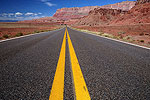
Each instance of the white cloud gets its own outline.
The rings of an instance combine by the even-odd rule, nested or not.
[[[46,2],[50,0],[41,0],[42,2]]]
[[[19,16],[23,15],[23,13],[17,12],[15,14],[16,17]]]
[[[1,14],[0,15],[0,16],[5,17],[9,17],[14,16],[14,13],[3,13]]]
[[[28,12],[24,15],[27,16],[34,15],[34,13]]]
[[[50,0],[41,0],[41,2],[42,2],[50,7],[55,6],[57,5],[50,2],[48,1]]]
[[[9,18],[10,17],[16,14],[12,13],[8,13]]]
[[[38,13],[38,15],[41,15],[43,13]]]
[[[34,16],[37,16],[39,14],[35,13]]]
[[[6,13],[2,13],[1,16],[4,16],[2,17],[9,15]]]
[[[24,16],[35,16],[43,14],[41,13],[36,13],[28,12],[24,14],[26,15]]]
[[[53,4],[49,2],[45,2],[45,4],[49,6],[49,7],[56,6],[56,4]]]

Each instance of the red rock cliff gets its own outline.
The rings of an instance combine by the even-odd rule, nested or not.
[[[127,11],[130,10],[134,5],[135,7],[135,2],[133,1],[124,1],[124,2],[113,4],[101,6],[94,6],[80,7],[66,8],[62,8],[57,10],[55,14],[54,13],[53,17],[58,18],[64,20],[68,20],[74,18],[80,18],[85,16],[88,15],[88,14],[90,11],[96,9],[94,8],[99,8],[114,9],[119,9]]]
[[[115,9],[109,9],[99,8],[95,8],[95,9],[89,12],[88,16],[86,16],[80,19],[76,22],[76,25],[86,25],[90,26],[105,25],[109,23],[109,22],[115,19],[117,15],[126,13],[126,11],[119,10]]]
[[[122,16],[118,16],[115,20],[110,23],[111,24],[120,24],[118,25],[123,24],[121,25],[126,24],[131,24],[146,23],[150,23],[150,3],[146,2],[145,3],[141,3],[140,5],[140,3],[135,6],[130,10]],[[142,2],[143,0],[140,1]]]
[[[150,0],[137,0],[136,5],[138,4],[149,3],[150,3]]]

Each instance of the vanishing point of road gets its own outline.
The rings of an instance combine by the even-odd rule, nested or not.
[[[66,27],[61,29],[49,32],[45,32],[38,34],[10,40],[6,41],[0,42],[0,100],[150,100],[150,50],[136,46],[131,45],[97,36],[81,32]]]

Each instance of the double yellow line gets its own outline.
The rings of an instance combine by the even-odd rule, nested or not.
[[[67,28],[66,28],[63,40],[61,49],[59,59],[58,61],[56,70],[55,75],[53,82],[53,83],[50,95],[49,100],[63,100],[64,88],[64,82],[65,66],[65,60],[66,44],[66,35],[68,39],[68,41],[69,49],[71,65],[73,80],[75,96],[75,100],[91,100],[86,84],[83,76],[80,67],[78,60],[76,56],[75,51],[72,44]]]

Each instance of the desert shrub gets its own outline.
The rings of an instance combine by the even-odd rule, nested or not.
[[[23,33],[19,32],[21,33],[18,33],[14,36],[20,37],[18,36],[23,36]]]
[[[29,32],[30,33],[26,33],[26,35],[33,34]]]
[[[105,34],[103,32],[99,32],[96,34],[100,35]]]
[[[113,36],[113,39],[118,39],[119,41],[120,37],[118,36]]]
[[[46,32],[43,30],[41,30],[41,32]]]
[[[132,36],[127,36],[123,37],[123,40],[128,40],[132,38]]]
[[[36,31],[38,30],[34,31],[34,33],[40,33],[40,31]]]
[[[145,33],[145,35],[150,35],[149,33]]]
[[[144,41],[145,40],[141,40],[139,41],[143,43]]]
[[[122,40],[128,42],[134,42],[136,40],[133,40],[132,36],[126,36],[125,38],[124,36]]]
[[[119,34],[117,35],[121,35],[126,33],[122,31],[117,33]]]
[[[144,35],[144,34],[143,32],[138,35],[142,36]]]
[[[4,33],[3,38],[9,38],[9,35],[5,34]]]
[[[104,34],[101,35],[105,37],[113,38],[114,36],[111,34],[104,33]]]

